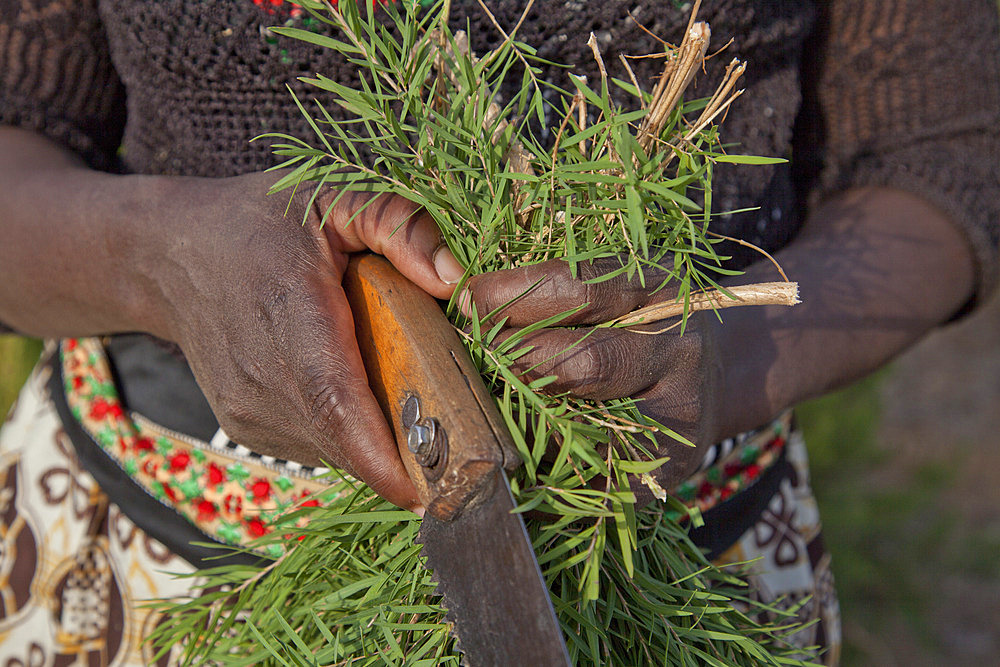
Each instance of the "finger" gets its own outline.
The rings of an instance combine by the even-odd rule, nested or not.
[[[422,208],[401,197],[349,191],[341,197],[332,211],[325,228],[334,249],[346,252],[356,252],[367,249],[385,256],[405,276],[433,296],[444,299],[450,297],[465,271],[444,243],[436,224]]]
[[[476,276],[470,280],[468,289],[481,317],[502,307],[497,317],[507,317],[509,326],[524,327],[575,308],[581,309],[563,320],[559,324],[595,324],[612,320],[648,303],[654,290],[659,286],[665,274],[647,269],[645,284],[636,274],[630,280],[624,273],[602,282],[588,282],[621,268],[618,259],[610,258],[591,263],[577,263],[577,278],[572,275],[569,264],[562,260],[552,260],[521,268],[504,270]]]
[[[556,375],[556,380],[545,387],[545,391],[552,393],[568,392],[579,397],[594,400],[606,400],[631,396],[655,384],[670,367],[670,352],[661,352],[654,336],[637,334],[625,329],[547,329],[525,335],[516,345],[514,350],[529,350],[513,363],[516,371],[531,380]],[[500,335],[507,339],[514,331],[505,331]]]
[[[317,442],[323,454],[344,466],[386,500],[406,509],[419,510],[419,502],[416,491],[400,459],[394,436],[370,388],[354,332],[354,325],[346,295],[339,285],[328,287],[328,311],[331,315],[328,350],[335,350],[336,354],[306,355],[304,375],[307,379],[304,396]]]
[[[679,434],[698,446],[692,447],[664,434],[657,435],[658,447],[657,456],[669,457],[669,462],[655,473],[658,482],[666,488],[673,488],[692,475],[703,459],[705,453],[703,446],[711,443],[705,434],[711,432],[712,425],[706,418],[704,399],[697,391],[692,391],[692,382],[686,382],[676,377],[668,377],[655,385],[635,395],[640,411],[669,429]]]

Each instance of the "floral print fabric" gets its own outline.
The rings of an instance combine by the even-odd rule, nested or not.
[[[154,598],[182,596],[199,580],[176,576],[195,573],[194,567],[137,527],[101,490],[92,476],[83,469],[46,389],[52,368],[42,363],[26,384],[0,431],[0,664],[10,666],[91,665],[131,667],[173,664],[171,655],[155,658],[141,640],[166,619],[143,604]]]
[[[279,516],[297,507],[318,505],[317,495],[327,486],[303,468],[241,455],[234,449],[216,448],[182,434],[171,432],[139,416],[126,413],[119,399],[103,347],[98,339],[68,339],[61,344],[60,352],[67,402],[73,414],[93,440],[144,490],[165,505],[174,509],[205,533],[226,544],[242,546],[272,530],[271,526]],[[268,556],[281,556],[281,547],[271,544]]]

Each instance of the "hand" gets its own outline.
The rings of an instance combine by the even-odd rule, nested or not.
[[[532,349],[516,362],[516,368],[531,379],[553,375],[559,379],[546,387],[547,392],[567,392],[586,399],[601,400],[625,397],[636,397],[640,411],[699,445],[711,444],[715,433],[715,397],[721,374],[713,344],[711,312],[691,314],[683,336],[677,327],[656,334],[673,322],[664,322],[633,328],[548,328],[526,335],[519,347]],[[618,266],[617,261],[578,265],[578,279],[572,278],[568,264],[558,259],[531,266],[476,276],[468,286],[479,313],[488,313],[512,301],[496,318],[507,318],[505,336],[517,329],[582,305],[582,309],[562,321],[561,325],[593,325],[610,321],[635,309],[659,301],[672,300],[675,294],[669,287],[651,295],[660,278],[647,271],[647,288],[641,285],[637,277],[630,281],[623,276],[590,285],[584,281],[606,274]],[[661,453],[671,459],[657,474],[659,482],[667,489],[685,479],[701,460],[699,451],[666,436],[658,437]]]
[[[160,198],[167,250],[149,265],[159,307],[150,331],[179,344],[222,427],[232,439],[256,451],[309,464],[327,461],[362,479],[381,495],[401,507],[416,508],[418,499],[399,458],[392,433],[367,384],[349,306],[340,283],[350,253],[368,249],[387,256],[402,273],[435,297],[448,299],[463,271],[442,242],[433,221],[405,199],[381,196],[348,225],[351,215],[372,196],[351,192],[342,197],[323,229],[318,211],[325,211],[335,193],[323,195],[302,225],[307,196],[296,196],[287,214],[288,194],[266,195],[275,174],[255,174],[230,179],[171,179]]]

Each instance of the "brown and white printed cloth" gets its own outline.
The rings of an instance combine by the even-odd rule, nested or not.
[[[142,641],[160,619],[142,604],[144,600],[185,595],[192,580],[178,579],[173,574],[190,574],[196,569],[136,526],[101,490],[91,475],[80,467],[74,449],[48,394],[49,365],[41,364],[26,384],[0,432],[0,663],[5,667],[36,667],[169,664],[169,657],[155,662]]]
[[[794,619],[805,626],[788,640],[802,648],[817,646],[823,649],[822,659],[824,665],[839,665],[841,642],[840,612],[831,567],[831,558],[823,544],[820,519],[816,501],[811,490],[805,444],[799,431],[791,431],[784,455],[791,467],[791,474],[782,480],[756,522],[730,547],[715,560],[717,565],[749,563],[750,597],[782,611],[796,610]],[[775,616],[768,620],[782,620]]]

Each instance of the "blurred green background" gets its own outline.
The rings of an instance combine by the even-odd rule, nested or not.
[[[1000,301],[993,301],[973,317],[937,333],[879,373],[847,389],[801,406],[799,413],[813,464],[813,484],[820,504],[844,615],[844,665],[922,666],[997,664],[1000,653],[1000,422]],[[40,342],[0,335],[0,413],[4,413],[41,350]]]
[[[39,356],[41,349],[40,341],[9,335],[0,335],[0,415],[6,415],[21,385]]]

